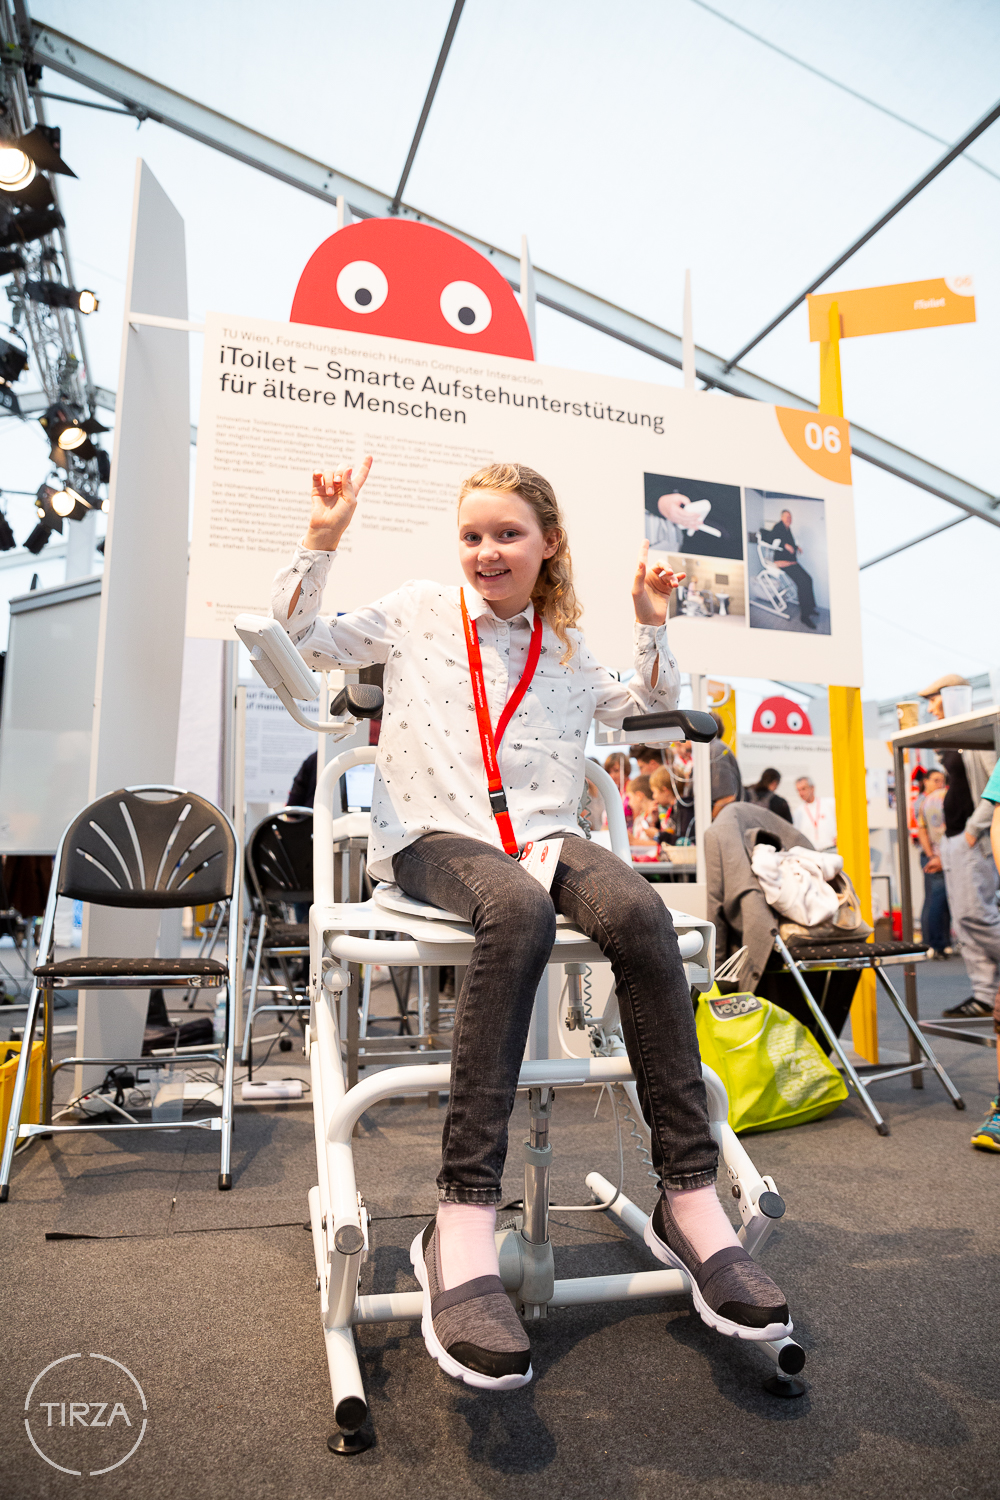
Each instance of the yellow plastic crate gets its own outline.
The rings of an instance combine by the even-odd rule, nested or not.
[[[0,1137],[5,1135],[14,1091],[15,1079],[22,1043],[12,1041],[0,1044],[0,1056],[7,1056],[11,1051],[16,1054],[0,1065]],[[22,1111],[22,1123],[38,1123],[39,1117],[44,1046],[40,1039],[32,1043],[32,1051],[29,1065],[24,1107]]]

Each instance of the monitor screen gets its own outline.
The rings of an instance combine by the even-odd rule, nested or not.
[[[348,810],[370,811],[371,806],[375,768],[373,764],[354,766],[345,773],[346,795]]]

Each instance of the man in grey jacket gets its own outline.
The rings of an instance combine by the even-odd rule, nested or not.
[[[993,806],[981,796],[998,757],[990,751],[945,751],[941,757],[950,781],[944,804],[945,827],[939,850],[953,925],[972,990],[970,997],[944,1011],[944,1015],[968,1017],[991,1016],[1000,978],[1000,912],[997,907],[998,873],[991,854],[989,837]],[[965,678],[949,673],[935,681],[919,695],[926,700],[931,716],[939,720],[945,717],[941,693],[944,687],[968,685]]]

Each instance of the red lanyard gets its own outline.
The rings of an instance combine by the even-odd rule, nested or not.
[[[460,598],[476,715],[487,778],[490,804],[496,820],[505,852],[516,859],[519,855],[497,760],[497,747],[501,742],[508,723],[522,700],[534,676],[541,653],[542,614],[536,609],[526,665],[519,683],[502,713],[494,736],[487,703],[478,634],[469,616],[462,589]]]

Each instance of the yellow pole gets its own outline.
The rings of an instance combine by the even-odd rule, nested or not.
[[[866,922],[872,923],[872,905],[863,722],[860,689],[852,687],[830,686],[828,690],[836,807],[838,850],[844,861],[844,868],[854,884]],[[839,305],[835,299],[829,307],[829,339],[820,343],[820,411],[840,417],[844,415],[839,347],[840,327]],[[851,1011],[854,1050],[873,1064],[878,1062],[876,979],[872,970],[862,970]]]

